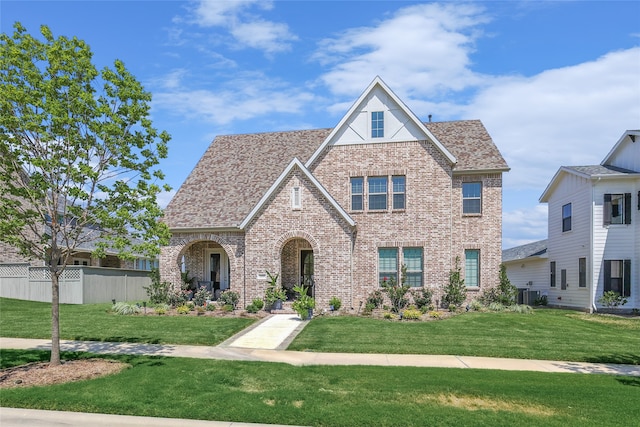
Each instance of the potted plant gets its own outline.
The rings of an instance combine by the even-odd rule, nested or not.
[[[313,313],[313,308],[315,308],[315,299],[309,296],[307,292],[308,288],[302,285],[297,285],[299,286],[294,286],[293,290],[298,294],[298,298],[293,302],[292,307],[298,314],[302,320],[312,319]]]
[[[286,299],[286,292],[277,282],[279,275],[277,274],[272,274],[267,271],[266,273],[269,278],[269,284],[265,292],[266,307],[277,310],[282,309],[282,301]]]

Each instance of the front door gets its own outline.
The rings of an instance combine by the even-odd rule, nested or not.
[[[213,284],[213,290],[220,290],[220,285],[221,275],[220,277],[221,269],[221,253],[211,253],[209,263],[210,269],[209,267],[210,273],[210,280]]]
[[[301,284],[308,288],[308,294],[313,297],[314,285],[314,256],[312,250],[302,250],[300,260],[300,279]]]

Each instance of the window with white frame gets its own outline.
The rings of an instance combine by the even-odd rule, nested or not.
[[[351,185],[351,209],[355,211],[356,210],[360,210],[360,211],[364,209],[363,203],[364,191],[364,183],[363,185],[364,179],[361,177],[352,177],[350,181]]]
[[[480,251],[475,249],[469,249],[465,251],[465,285],[468,287],[477,287],[480,285],[480,281],[479,272],[480,274],[479,264],[480,258],[479,260]]]
[[[405,176],[396,175],[398,176],[392,176],[392,197],[393,209],[405,209]]]
[[[631,224],[631,193],[622,193],[618,194],[604,194],[603,217],[603,222],[605,226],[612,224]]]
[[[398,278],[398,248],[378,248],[378,267],[379,283],[388,282],[393,279],[397,284]]]
[[[481,214],[482,210],[482,182],[462,182],[463,204],[463,214]]]
[[[631,260],[604,260],[604,292],[613,291],[624,297],[631,297]]]
[[[403,250],[403,263],[406,268],[406,285],[413,287],[419,287],[423,286],[423,249],[420,247],[405,247]]]
[[[301,192],[300,187],[296,186],[292,188],[291,197],[291,203],[292,209],[297,210],[301,209]]]
[[[387,210],[387,176],[381,177],[368,177],[368,198],[369,202],[368,209],[371,210]]]
[[[376,111],[371,113],[371,138],[384,138],[384,112],[380,111]]]

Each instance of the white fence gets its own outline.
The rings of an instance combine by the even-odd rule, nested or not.
[[[147,299],[147,294],[143,287],[149,286],[151,282],[148,271],[130,270],[100,267],[76,266],[67,266],[59,280],[60,292],[60,303],[69,304],[81,304],[117,301],[139,301]],[[32,267],[27,264],[0,264],[0,297],[34,301],[51,302],[51,276],[47,267]]]

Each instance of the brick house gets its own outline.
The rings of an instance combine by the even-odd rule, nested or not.
[[[458,257],[471,296],[497,283],[501,256],[502,173],[510,170],[480,120],[422,123],[380,78],[376,77],[334,128],[222,136],[216,137],[165,210],[165,220],[172,232],[171,242],[161,250],[160,267],[162,278],[178,286],[181,271],[188,270],[197,280],[212,282],[215,289],[232,289],[240,293],[244,306],[254,298],[262,298],[267,284],[265,272],[279,273],[283,285],[288,289],[300,282],[311,284],[320,309],[328,307],[330,297],[337,296],[346,308],[357,308],[385,277],[399,277],[402,264],[407,266],[407,283],[413,287],[432,287],[438,300]]]

